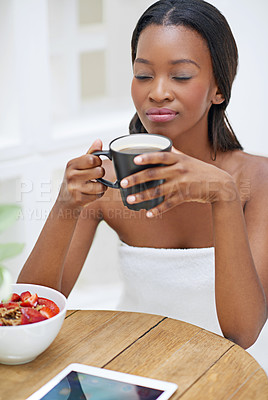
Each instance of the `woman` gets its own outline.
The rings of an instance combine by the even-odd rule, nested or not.
[[[134,203],[164,194],[165,200],[157,207],[148,211],[131,211],[124,207],[118,192],[104,186],[95,180],[105,175],[110,181],[116,178],[110,161],[103,162],[91,153],[102,148],[100,139],[94,142],[86,155],[70,161],[67,165],[64,180],[57,200],[40,236],[19,277],[19,282],[29,282],[51,286],[68,295],[76,281],[89,250],[98,224],[103,219],[116,231],[121,241],[120,254],[126,287],[120,308],[163,314],[186,320],[215,331],[218,323],[224,336],[246,348],[255,342],[267,318],[268,274],[267,270],[268,214],[266,205],[268,168],[267,159],[244,153],[225,115],[237,66],[237,48],[230,29],[224,17],[211,5],[201,0],[162,0],[148,8],[138,22],[133,34],[132,43],[133,69],[132,96],[137,112],[130,124],[130,132],[159,133],[172,139],[174,146],[171,153],[147,153],[136,158],[136,164],[164,164],[164,166],[145,170],[120,181],[123,188],[154,179],[165,179],[164,183],[156,189],[130,196],[127,202]]]

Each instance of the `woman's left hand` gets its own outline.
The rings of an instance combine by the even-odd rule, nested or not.
[[[147,217],[152,217],[161,214],[182,203],[187,202],[213,203],[217,201],[232,201],[236,199],[238,194],[234,180],[227,172],[213,165],[189,156],[173,148],[171,152],[164,152],[146,153],[135,157],[134,161],[137,165],[156,164],[164,165],[147,169],[131,175],[125,178],[121,182],[121,186],[124,188],[154,180],[163,179],[164,183],[154,188],[150,189],[128,196],[127,201],[131,204],[137,203],[162,196],[166,196],[161,204],[147,212]]]

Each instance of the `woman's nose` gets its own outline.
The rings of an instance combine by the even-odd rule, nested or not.
[[[156,102],[160,103],[164,101],[172,101],[174,98],[173,92],[166,81],[162,79],[154,79],[152,83],[152,84],[149,95],[150,100]]]

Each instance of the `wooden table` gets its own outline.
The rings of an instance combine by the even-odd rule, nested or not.
[[[0,365],[0,400],[24,400],[31,394],[69,364],[75,362],[173,382],[178,383],[178,389],[171,400],[179,399],[218,400],[224,399],[259,400],[268,400],[268,380],[266,374],[256,361],[243,349],[231,342],[219,336],[192,325],[176,320],[155,315],[109,311],[68,311],[67,315],[60,333],[50,347],[35,360],[27,364],[15,366]]]

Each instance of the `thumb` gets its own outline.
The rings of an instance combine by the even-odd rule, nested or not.
[[[102,145],[103,147],[102,141],[100,139],[96,139],[92,144],[88,151],[87,150],[87,154],[92,154],[93,152],[102,150]]]

